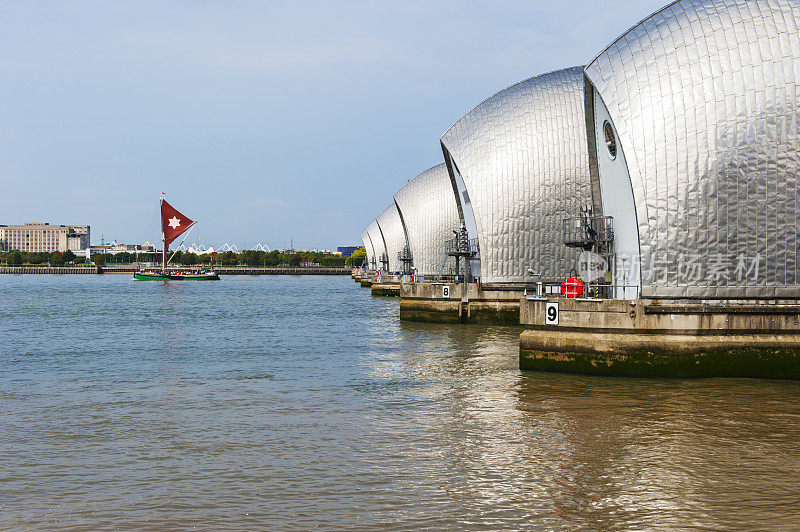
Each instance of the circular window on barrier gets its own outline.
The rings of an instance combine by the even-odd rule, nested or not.
[[[613,128],[609,121],[605,121],[603,125],[603,129],[604,133],[605,141],[611,159],[615,159],[617,154],[617,143],[614,132]]]

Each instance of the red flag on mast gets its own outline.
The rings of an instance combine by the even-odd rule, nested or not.
[[[161,212],[162,232],[167,246],[188,229],[195,222],[184,215],[171,206],[167,201],[162,199],[161,206]]]

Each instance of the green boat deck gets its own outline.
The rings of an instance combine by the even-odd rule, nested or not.
[[[134,272],[134,280],[145,281],[205,281],[220,280],[219,275],[215,272],[207,272],[183,274],[175,273],[177,274],[163,273]]]

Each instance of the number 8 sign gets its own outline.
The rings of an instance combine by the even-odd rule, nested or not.
[[[553,303],[547,302],[545,310],[545,325],[559,325],[559,308],[558,303]]]

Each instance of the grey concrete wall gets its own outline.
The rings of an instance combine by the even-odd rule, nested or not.
[[[749,377],[800,379],[800,304],[669,304],[638,300],[588,300],[568,299],[530,300],[524,297],[520,303],[520,321],[527,329],[520,334],[520,369],[623,376],[654,377]],[[559,325],[545,325],[545,309],[548,302],[559,304]]]
[[[747,332],[800,333],[800,305],[786,304],[668,304],[638,300],[587,300],[560,298],[550,298],[546,300],[531,300],[522,298],[520,309],[520,320],[522,325],[536,327],[568,330],[575,329],[600,331],[678,334],[731,334]],[[559,326],[545,326],[545,306],[548,301],[559,303]]]
[[[492,289],[484,290],[476,283],[468,283],[466,295],[464,292],[464,285],[460,283],[404,283],[401,288],[401,297],[405,299],[448,300],[459,301],[465,296],[471,301],[485,301],[514,302],[515,306],[523,295],[523,290],[500,290]],[[441,288],[445,286],[449,287],[450,293],[449,298],[443,297]]]
[[[400,320],[443,323],[464,323],[506,325],[519,325],[519,301],[523,294],[522,290],[484,290],[476,283],[463,284],[449,283],[403,283],[400,288],[401,303],[400,310]],[[443,287],[449,288],[449,297],[443,297]]]

